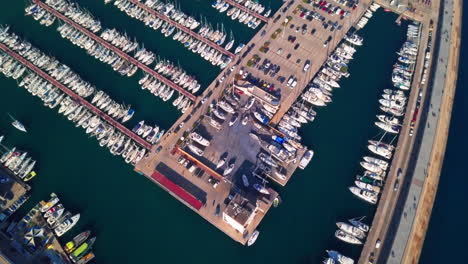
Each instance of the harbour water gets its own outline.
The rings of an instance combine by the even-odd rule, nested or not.
[[[334,93],[333,102],[328,107],[318,110],[318,119],[301,130],[306,145],[313,149],[316,155],[307,169],[296,173],[286,187],[276,187],[284,201],[279,207],[270,211],[260,226],[261,235],[253,247],[245,247],[235,242],[144,177],[137,174],[120,158],[115,157],[67,120],[43,105],[12,80],[0,76],[0,134],[7,134],[6,143],[28,151],[38,160],[38,175],[32,182],[32,198],[21,210],[29,209],[33,203],[48,197],[49,193],[56,192],[73,211],[80,211],[82,216],[79,223],[65,236],[65,240],[85,229],[91,229],[98,236],[94,249],[97,263],[219,263],[317,263],[322,260],[326,249],[337,249],[357,259],[361,248],[345,245],[334,238],[335,222],[358,216],[373,214],[375,208],[353,196],[347,189],[359,171],[359,159],[367,153],[366,140],[376,137],[378,130],[373,124],[378,110],[378,99],[382,90],[391,85],[390,76],[397,51],[405,39],[406,27],[394,24],[397,16],[379,10],[361,33],[365,40],[350,64],[351,77],[341,82],[341,88]],[[170,103],[165,103],[139,88],[136,77],[130,78],[120,76],[109,67],[87,55],[83,50],[60,38],[54,27],[45,28],[23,14],[24,1],[11,1],[0,10],[0,24],[9,24],[14,32],[26,38],[34,45],[68,65],[81,76],[109,94],[115,99],[133,105],[137,113],[130,125],[142,119],[159,124],[167,129],[179,114]],[[196,76],[205,87],[215,78],[219,70],[170,39],[165,39],[158,33],[144,27],[142,23],[128,17],[114,7],[95,0],[80,0],[80,4],[99,18],[105,27],[116,27],[135,37],[149,49],[173,61],[179,61],[182,67]],[[181,6],[185,11],[205,15],[209,21],[223,22],[227,31],[232,30],[238,40],[246,42],[255,32],[215,11],[208,0],[182,1]],[[7,112],[11,113],[29,128],[29,134],[20,134],[9,125]],[[282,1],[261,1],[266,5],[277,9]]]

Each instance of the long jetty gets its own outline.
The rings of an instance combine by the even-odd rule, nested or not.
[[[131,2],[137,5],[141,8],[159,18],[174,26],[180,30],[181,30],[195,38],[207,44],[211,47],[217,50],[225,55],[230,57],[233,58],[236,56],[231,52],[218,45],[212,41],[201,36],[200,34],[196,33],[189,29],[172,20],[153,9],[147,6],[138,0],[128,0]]]
[[[123,58],[129,61],[134,64],[145,72],[151,75],[185,96],[194,102],[196,100],[196,96],[184,89],[147,66],[121,50],[109,43],[104,40],[100,37],[86,29],[72,20],[68,18],[56,10],[39,0],[33,0],[37,5],[46,10],[50,13],[54,15],[58,18],[71,25],[75,28],[81,32],[107,48],[111,50]]]
[[[0,49],[2,50],[12,57],[49,82],[76,101],[83,105],[90,110],[95,114],[102,118],[109,123],[142,146],[149,150],[151,148],[151,144],[146,141],[142,138],[137,135],[117,121],[112,118],[89,102],[72,91],[49,75],[27,60],[3,44],[0,43]]]
[[[245,12],[246,12],[251,15],[263,21],[264,22],[268,23],[269,19],[269,18],[266,17],[252,10],[251,10],[244,6],[232,0],[226,0],[224,1],[231,5]]]

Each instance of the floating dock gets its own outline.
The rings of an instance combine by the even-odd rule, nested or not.
[[[66,23],[69,24],[81,32],[120,56],[133,64],[137,66],[145,72],[182,94],[188,98],[192,101],[196,101],[196,96],[184,89],[165,77],[161,75],[152,69],[116,47],[104,40],[100,37],[65,16],[56,10],[39,0],[33,0],[33,2],[49,12]]]
[[[225,0],[225,2],[247,13],[253,16],[254,17],[259,19],[263,21],[264,22],[268,23],[269,19],[269,18],[266,17],[236,2],[232,0]]]
[[[66,94],[78,102],[116,128],[124,134],[139,144],[147,149],[151,149],[151,144],[146,141],[142,138],[134,133],[123,125],[109,116],[104,112],[87,101],[60,83],[52,77],[24,58],[10,49],[6,46],[0,43],[0,50],[2,50],[12,57],[14,58],[44,79],[52,84]]]
[[[153,9],[147,6],[143,3],[138,0],[129,0],[129,1],[138,6],[147,12],[168,23],[172,25],[178,29],[190,35],[200,41],[207,44],[208,45],[213,48],[225,55],[231,57],[229,58],[234,58],[235,56],[233,53],[225,49],[219,45],[210,40],[205,38],[189,29],[172,20]]]

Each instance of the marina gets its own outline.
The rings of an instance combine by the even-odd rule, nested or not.
[[[0,43],[0,49],[30,69],[66,94],[76,102],[84,106],[98,116],[116,128],[142,146],[146,148],[150,147],[149,143],[140,137],[118,122],[113,119],[96,107],[89,102],[85,100],[54,79],[50,76],[45,73],[40,69],[16,53],[11,50],[6,46]]]
[[[131,119],[134,113],[108,91],[79,89],[73,91],[3,43],[0,50],[27,68],[25,84],[38,75],[81,105],[81,109],[61,107],[68,118],[74,119],[83,109],[87,109],[107,122],[145,150],[139,161],[134,160],[136,148],[127,146],[118,153],[133,164],[136,172],[144,175],[231,238],[244,245],[265,248],[268,238],[287,237],[290,230],[272,230],[273,222],[294,223],[302,220],[287,220],[288,216],[305,214],[302,200],[312,203],[315,209],[339,210],[341,215],[333,216],[337,225],[320,220],[315,221],[328,230],[335,228],[335,237],[342,241],[314,246],[313,260],[323,259],[323,251],[327,253],[327,263],[354,263],[361,249],[360,244],[375,243],[372,218],[375,208],[361,200],[380,205],[381,194],[395,187],[392,158],[395,159],[396,135],[408,132],[408,123],[402,121],[410,115],[417,121],[412,102],[408,104],[409,114],[405,115],[404,106],[419,90],[410,88],[412,81],[410,73],[418,70],[405,67],[414,63],[411,58],[420,52],[407,45],[397,54],[398,66],[393,66],[394,52],[401,48],[402,35],[415,36],[416,30],[405,21],[395,30],[399,35],[384,45],[368,34],[379,31],[374,20],[394,23],[395,19],[369,3],[342,5],[333,2],[326,11],[316,8],[319,2],[305,3],[286,2],[276,10],[249,43],[236,47],[230,60],[207,88],[202,88],[199,96],[184,94],[185,88],[178,90],[171,86],[168,72],[179,64],[146,56],[154,47],[135,49],[142,56],[127,54],[98,31],[121,36],[124,32],[104,30],[101,25],[73,21],[44,2],[35,0],[36,4],[47,11],[45,25],[55,17],[64,22],[60,27],[76,30],[145,72],[139,84],[143,85],[151,78],[158,79],[180,95],[171,103],[182,112],[170,128],[149,126],[149,122]],[[374,75],[391,77],[392,84],[403,91],[410,90],[411,97],[387,89],[380,95],[382,85],[368,76],[369,68],[363,71],[356,65],[366,65],[362,58],[366,58],[368,67],[376,63]],[[188,215],[187,220],[171,219],[183,233],[191,233],[193,237],[184,235],[192,244],[211,227],[197,231],[192,228],[204,224]],[[191,26],[168,18],[155,8],[170,36],[186,30],[192,31]],[[132,6],[126,13],[133,17],[139,12],[138,20],[151,2],[131,1],[113,1],[117,7]],[[338,189],[345,194],[335,195],[348,204],[339,205],[332,201],[317,206],[318,195],[326,189],[333,193]],[[4,74],[21,82],[21,67],[7,59],[2,64]],[[332,185],[318,178],[319,184],[304,185],[321,176],[350,175],[349,170],[357,179],[340,180]],[[113,9],[103,3],[85,3],[89,21],[95,20],[95,9]],[[227,12],[226,4],[247,8],[251,16],[258,12],[243,6],[243,1],[216,1],[224,6],[212,11]],[[325,168],[337,150],[343,153],[341,168]],[[172,226],[155,207],[151,207],[162,225]],[[371,217],[362,223],[356,220],[342,221],[354,215],[366,215]],[[115,109],[127,109],[120,122],[109,116],[116,113]],[[331,128],[338,126],[356,128],[345,135]],[[370,87],[359,96],[349,88],[354,81],[354,87]],[[350,109],[364,98],[370,103],[361,109]],[[158,203],[170,202],[157,189]],[[128,180],[120,178],[113,183],[120,187]],[[116,260],[116,256],[95,256],[99,259]],[[35,130],[31,122],[26,122],[25,131]],[[361,199],[353,199],[346,186],[355,183],[349,190]],[[206,43],[199,39],[199,43],[187,46],[193,49]],[[101,143],[106,135],[94,130]],[[170,231],[161,231],[167,239],[172,242]],[[217,232],[208,232],[207,239],[218,237]],[[305,247],[293,242],[297,251],[305,251]],[[365,83],[356,83],[356,77],[363,81],[363,74],[367,76]],[[379,50],[379,54],[367,55],[368,50]],[[123,262],[128,254],[116,253]],[[346,114],[363,120],[347,120]],[[302,233],[310,235],[313,230],[306,228]],[[180,11],[176,4],[171,12],[176,13]],[[171,97],[168,89],[162,99]],[[149,66],[152,62],[157,65],[153,71]],[[375,108],[387,113],[378,113],[376,118]],[[187,16],[192,13],[184,10],[181,14]],[[138,114],[147,110],[139,108],[137,103]],[[137,256],[140,261],[145,261],[145,256]],[[121,124],[128,121],[130,129]],[[182,214],[186,208],[176,208]],[[344,245],[348,243],[354,244],[353,248]],[[314,124],[320,121],[320,130]],[[203,5],[211,9],[210,2]],[[295,206],[287,205],[295,200]],[[228,240],[224,246],[231,247]],[[374,55],[375,61],[368,60]]]
[[[41,1],[37,0],[33,2],[48,12],[52,14],[87,36],[103,46],[117,54],[122,58],[129,62],[133,65],[141,69],[148,74],[161,81],[173,89],[184,95],[186,97],[193,101],[196,97],[192,94],[159,74],[144,64],[140,62],[134,58],[125,53],[116,47],[110,44],[98,36],[84,28],[62,14]]]

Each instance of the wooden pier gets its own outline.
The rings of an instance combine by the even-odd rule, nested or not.
[[[268,23],[269,19],[269,18],[266,17],[236,2],[232,0],[225,0],[225,2],[245,12],[246,12],[251,15],[263,21],[264,22]]]
[[[137,5],[144,10],[160,19],[161,19],[174,26],[180,30],[205,43],[218,51],[231,58],[235,58],[235,55],[229,51],[218,45],[212,41],[206,38],[205,38],[189,29],[172,20],[153,9],[147,6],[141,2],[137,0],[128,0],[131,2]]]
[[[18,54],[13,51],[6,46],[0,43],[0,49],[7,53],[10,56],[14,58],[21,63],[37,74],[41,77],[49,82],[66,94],[81,104],[113,126],[126,135],[148,150],[151,149],[151,144],[146,141],[142,138],[137,135],[117,121],[112,118],[89,102],[72,91],[49,75]]]
[[[100,37],[86,29],[81,26],[75,22],[51,7],[39,0],[32,0],[39,6],[63,21],[69,24],[81,32],[107,48],[111,50],[117,54],[121,57],[127,60],[141,69],[145,72],[164,83],[193,101],[196,101],[196,96],[179,86],[170,80],[159,74],[155,71],[149,67],[142,63],[137,60],[111,44],[107,42]]]

